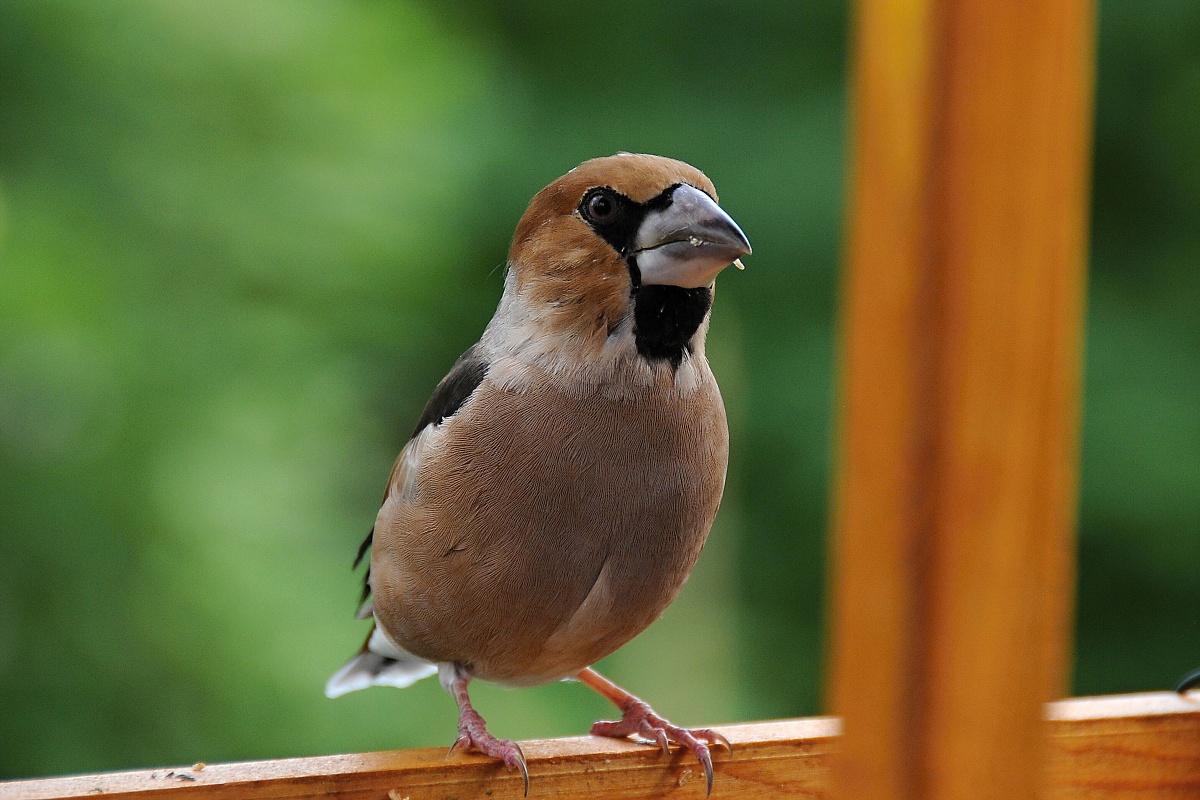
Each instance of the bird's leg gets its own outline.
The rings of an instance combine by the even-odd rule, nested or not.
[[[472,676],[465,668],[457,664],[439,664],[439,678],[444,688],[454,697],[459,709],[458,737],[450,748],[449,754],[460,746],[500,760],[511,769],[520,770],[524,783],[524,794],[528,797],[530,780],[524,754],[519,745],[511,740],[499,740],[487,731],[485,720],[470,704],[467,688]]]
[[[713,770],[709,747],[718,744],[726,748],[732,756],[732,746],[724,736],[710,729],[688,729],[675,726],[655,713],[648,704],[588,667],[577,674],[578,679],[610,701],[622,711],[622,719],[618,721],[598,721],[591,727],[592,735],[620,738],[636,735],[661,747],[665,755],[669,753],[668,747],[669,743],[679,744],[691,751],[698,759],[705,773],[708,794],[712,794]]]

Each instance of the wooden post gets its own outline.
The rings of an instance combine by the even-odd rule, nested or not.
[[[1093,61],[1092,0],[859,0],[856,16],[853,169],[844,316],[831,627],[831,709],[846,725],[834,776],[839,797],[896,800],[922,798],[1035,798],[1045,771],[1043,703],[1063,693],[1069,665],[1078,408]]]

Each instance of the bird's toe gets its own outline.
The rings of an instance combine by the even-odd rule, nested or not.
[[[480,730],[474,727],[465,725],[460,728],[460,734],[448,751],[448,756],[461,747],[465,752],[475,752],[501,761],[511,770],[519,772],[523,780],[525,797],[529,792],[530,779],[525,756],[519,744],[511,740],[499,740],[484,729]]]
[[[724,736],[710,729],[689,729],[676,726],[658,715],[646,704],[640,701],[629,706],[621,720],[596,722],[590,731],[594,735],[618,738],[636,736],[661,747],[665,755],[669,754],[669,743],[677,744],[687,749],[696,757],[705,773],[707,792],[711,794],[714,779],[710,745],[721,745],[732,755],[732,746]]]

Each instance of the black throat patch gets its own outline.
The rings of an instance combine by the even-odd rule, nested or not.
[[[691,354],[691,340],[709,312],[712,302],[712,291],[707,287],[689,289],[675,286],[635,284],[632,297],[634,314],[634,333],[636,346],[640,355],[649,360],[664,360],[677,369],[686,354]]]

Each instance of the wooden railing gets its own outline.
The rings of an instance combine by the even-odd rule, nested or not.
[[[103,797],[135,800],[277,800],[309,798],[414,800],[487,799],[522,798],[522,779],[486,758],[457,754],[450,756],[442,748],[226,764],[189,765],[116,773],[0,783],[2,800],[48,800]],[[1194,699],[1163,693],[1068,700],[1048,705],[1049,755],[1045,771],[1046,799],[1087,798],[1091,800],[1192,800],[1200,796],[1200,694]],[[590,737],[523,742],[532,779],[530,797],[540,800],[704,797],[704,781],[691,755],[674,749],[668,761],[657,747]],[[813,718],[721,726],[734,746],[734,757],[718,756],[713,799],[831,798],[831,759],[839,739],[839,722],[832,718]]]

